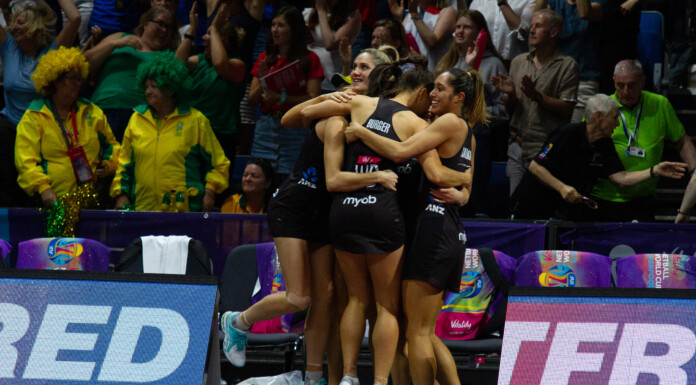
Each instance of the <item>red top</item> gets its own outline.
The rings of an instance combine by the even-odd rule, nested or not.
[[[324,76],[323,70],[318,56],[313,51],[308,51],[309,56],[310,66],[309,72],[306,76],[305,80],[308,80],[317,78],[322,79]],[[281,105],[261,105],[261,112],[266,113],[274,111],[279,111],[284,112],[289,110],[292,106],[285,104]],[[278,58],[274,65],[269,68],[269,72],[282,68],[290,64],[292,62],[284,58]],[[251,74],[258,79],[258,69],[259,63],[265,60],[266,56],[266,52],[262,52],[259,56],[253,68],[252,67]],[[302,93],[299,93],[290,91],[287,95],[301,95]],[[306,92],[306,84],[301,89],[304,94]]]

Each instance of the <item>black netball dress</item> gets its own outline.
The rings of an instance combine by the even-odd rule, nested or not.
[[[271,237],[285,237],[302,239],[312,242],[327,244],[331,243],[329,228],[329,212],[331,200],[331,196],[326,189],[323,153],[324,153],[324,144],[317,135],[314,124],[310,129],[305,139],[293,172],[281,186],[276,194],[269,203],[267,215]]]
[[[418,212],[413,235],[404,263],[402,279],[426,281],[441,289],[459,293],[463,259],[466,245],[466,236],[461,221],[456,204],[448,204],[436,203],[429,193],[430,188],[439,188],[430,182],[424,182],[419,195]],[[472,131],[470,128],[464,143],[456,155],[450,158],[439,158],[444,166],[457,171],[464,172],[471,167],[471,152]]]
[[[349,193],[340,193],[335,195],[331,207],[331,234],[334,246],[338,250],[358,254],[381,254],[394,251],[404,244],[404,221],[398,203],[397,193],[379,184],[375,184]],[[342,168],[346,172],[367,173],[390,169],[396,171],[397,164],[372,150],[360,140],[347,145]],[[379,99],[376,109],[363,125],[376,134],[396,141],[400,141],[393,128],[392,117],[395,113],[409,110],[405,105],[386,99]]]

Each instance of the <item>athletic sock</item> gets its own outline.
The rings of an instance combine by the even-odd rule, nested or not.
[[[246,324],[245,319],[244,312],[242,312],[231,320],[231,322],[232,326],[239,330],[244,331],[248,331],[251,327]]]

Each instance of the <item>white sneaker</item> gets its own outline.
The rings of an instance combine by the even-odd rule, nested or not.
[[[225,334],[223,342],[223,352],[225,356],[231,364],[237,367],[242,367],[245,365],[246,357],[247,332],[242,331],[234,327],[231,322],[233,318],[238,316],[240,312],[230,312],[228,311],[223,314],[221,318],[221,323],[222,329]]]
[[[347,376],[343,376],[341,380],[340,381],[339,385],[359,385],[359,379],[356,377]]]

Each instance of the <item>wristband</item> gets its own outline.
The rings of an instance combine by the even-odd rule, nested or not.
[[[650,171],[650,177],[653,178],[655,177],[654,170],[654,166],[655,165],[651,166]]]
[[[502,7],[503,6],[508,5],[508,3],[503,1],[497,3],[498,7]]]
[[[677,214],[680,214],[685,216],[689,216],[689,213],[687,212],[682,212],[679,208],[677,211]]]
[[[189,39],[193,41],[195,41],[195,36],[193,35],[191,35],[187,33],[185,33],[184,36],[185,39]]]
[[[421,15],[416,12],[412,13],[411,14],[411,19],[414,21],[421,20]]]

